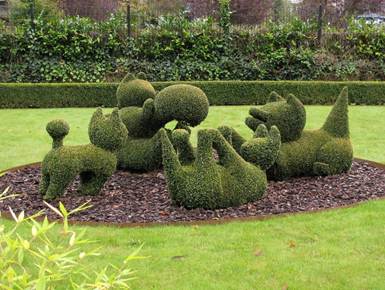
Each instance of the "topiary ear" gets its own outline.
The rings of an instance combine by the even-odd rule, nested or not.
[[[268,136],[268,132],[267,127],[263,124],[262,124],[258,126],[256,130],[254,135],[256,139],[257,138],[264,138]]]
[[[121,121],[119,114],[119,112],[118,108],[114,108],[114,109],[111,115],[110,120],[114,123],[120,123]]]
[[[128,82],[136,79],[134,75],[135,74],[129,73],[123,78],[124,79],[120,82],[123,83]]]
[[[279,142],[280,144],[281,140],[281,137],[280,132],[277,126],[275,126],[275,125],[271,127],[270,130],[269,134],[271,139],[275,142]]]
[[[100,106],[93,114],[91,118],[91,123],[93,123],[97,121],[101,121],[99,120],[103,119],[103,114],[102,109]]]
[[[147,80],[147,77],[145,73],[143,72],[139,72],[137,75],[137,77],[138,79]]]
[[[301,101],[296,97],[292,94],[289,94],[288,99],[287,97],[287,102],[290,106],[291,105],[298,107],[303,107],[303,105]]]
[[[267,103],[282,101],[284,100],[284,98],[280,96],[277,92],[273,91],[274,92],[271,92],[268,98]]]

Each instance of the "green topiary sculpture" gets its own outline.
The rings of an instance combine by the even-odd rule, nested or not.
[[[281,138],[279,130],[276,126],[272,126],[269,133],[265,125],[260,124],[257,128],[253,137],[253,138],[247,141],[242,137],[234,130],[231,127],[225,126],[218,128],[221,133],[236,150],[245,160],[260,167],[261,169],[266,170],[274,164],[278,157],[279,152],[281,145]]]
[[[274,125],[278,127],[282,138],[282,142],[288,142],[296,140],[300,137],[306,123],[306,113],[303,104],[293,95],[289,95],[288,99],[286,100],[280,96],[274,91],[269,97],[267,104],[261,108],[251,108],[250,113],[251,117],[246,118],[246,124],[251,130],[255,131],[259,124],[264,124],[269,128]]]
[[[246,119],[246,124],[253,129],[257,124],[276,125],[285,138],[282,138],[283,142],[277,159],[275,163],[268,171],[269,178],[280,180],[298,176],[329,175],[340,174],[349,170],[351,166],[353,158],[353,151],[349,134],[348,109],[348,89],[344,88],[341,93],[336,102],[324,125],[318,130],[299,130],[305,126],[305,116],[303,107],[299,100],[292,95],[285,101],[275,93],[271,94],[274,102],[269,102],[264,106],[259,109],[253,107],[250,111],[251,117]],[[242,155],[242,147],[245,141],[235,130],[228,128],[221,128],[221,132],[225,137],[231,135],[234,148]],[[299,124],[295,124],[296,119]],[[250,157],[246,158],[246,160],[250,160]]]
[[[188,128],[188,126],[195,126],[201,123],[206,117],[208,113],[209,105],[207,97],[201,89],[190,85],[175,85],[167,87],[157,94],[143,100],[142,96],[149,96],[144,88],[144,93],[138,93],[139,85],[134,92],[130,91],[131,86],[127,86],[132,82],[132,75],[125,78],[131,79],[131,81],[122,82],[117,92],[118,103],[122,98],[120,92],[125,91],[125,98],[132,100],[141,100],[141,102],[125,101],[124,104],[131,105],[120,109],[120,116],[128,131],[128,137],[125,143],[117,155],[119,168],[134,171],[150,171],[161,167],[162,159],[160,140],[158,132],[160,128],[162,128],[169,122],[174,120],[178,121],[176,128]],[[132,104],[140,104],[138,107]],[[119,104],[123,104],[121,100]]]
[[[175,85],[167,87],[158,93],[154,102],[155,111],[158,118],[164,122],[168,122],[173,120],[182,121],[191,126],[199,125],[208,115],[209,105],[208,99],[205,93],[199,88],[194,86],[183,84]]]
[[[177,130],[173,132],[172,137],[175,142],[176,152],[165,129],[161,129],[160,133],[162,145],[164,170],[169,191],[172,199],[177,205],[181,205],[189,209],[196,208],[214,209],[240,205],[261,198],[267,187],[266,173],[259,167],[247,162],[235,151],[218,130],[210,129],[198,131],[198,145],[195,151],[188,140],[189,134],[186,130]],[[265,125],[260,125],[264,128],[258,128],[258,132],[264,136],[257,136],[254,143],[249,145],[248,149],[257,152],[262,156],[276,149],[269,148],[268,144],[273,144],[273,148],[278,148],[272,155],[276,156],[279,149],[276,145],[280,142],[278,129],[273,129],[274,133],[268,134]],[[219,158],[218,162],[213,155],[213,148],[217,151]],[[272,136],[278,132],[278,136]]]
[[[40,191],[45,199],[52,199],[63,194],[68,185],[74,180],[77,175],[80,175],[81,185],[79,193],[85,195],[94,195],[98,193],[108,178],[112,175],[116,168],[117,162],[115,151],[120,149],[124,143],[127,135],[127,131],[119,116],[117,108],[109,117],[104,117],[100,107],[92,116],[89,126],[89,137],[92,144],[77,146],[63,146],[63,139],[69,132],[69,126],[64,120],[56,120],[49,122],[46,129],[53,140],[53,148],[45,157],[42,164],[42,179],[40,185]]]
[[[156,92],[150,82],[146,81],[146,77],[143,73],[138,74],[138,79],[132,74],[129,73],[121,82],[117,90],[116,96],[117,94],[118,107],[120,108],[132,106],[142,106],[145,101],[150,98],[154,99]]]

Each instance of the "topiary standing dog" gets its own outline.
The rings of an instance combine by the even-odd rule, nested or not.
[[[63,146],[63,139],[69,132],[69,126],[64,120],[55,120],[48,123],[46,128],[53,141],[53,148],[45,157],[42,164],[42,179],[40,185],[40,193],[44,195],[44,199],[52,199],[63,194],[68,185],[74,180],[77,175],[80,175],[81,185],[78,192],[83,195],[94,195],[98,193],[109,177],[116,171],[117,159],[114,153],[122,147],[127,136],[127,130],[121,120],[117,109],[114,110],[111,115],[107,117],[103,115],[102,111],[99,107],[90,120],[88,132],[91,144],[76,146]]]
[[[268,171],[269,178],[280,180],[298,176],[327,175],[340,174],[349,170],[352,164],[353,156],[353,149],[350,141],[348,115],[348,89],[344,88],[337,100],[324,125],[319,130],[303,130],[306,122],[306,114],[303,104],[294,96],[290,95],[287,100],[275,93],[271,94],[267,104],[259,108],[250,108],[250,116],[246,120],[246,124],[254,131],[260,124],[264,124],[268,127],[273,125],[277,126],[280,131],[282,138],[282,145],[277,159],[275,163]],[[234,129],[228,127],[224,127],[220,129],[224,136],[231,136],[233,145],[236,150],[242,154],[242,145],[247,141],[237,133]]]
[[[176,152],[165,130],[160,130],[162,145],[164,170],[169,191],[172,199],[177,205],[181,205],[189,209],[196,208],[214,209],[240,205],[261,198],[267,187],[267,180],[265,171],[260,167],[245,161],[233,148],[220,133],[218,130],[213,129],[199,130],[198,135],[198,145],[195,151],[189,142],[189,133],[185,130],[175,130],[172,135],[175,142]],[[273,165],[279,149],[280,139],[279,130],[273,126],[269,134],[263,124],[257,131],[255,142],[249,148],[253,147],[252,151],[261,156],[268,155],[270,160],[265,156],[264,160]],[[213,153],[214,148],[217,152],[220,160],[215,160]]]

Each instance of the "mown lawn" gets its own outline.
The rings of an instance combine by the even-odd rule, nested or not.
[[[23,164],[40,161],[51,148],[51,140],[45,130],[45,125],[52,119],[61,118],[67,120],[71,127],[70,134],[65,138],[65,143],[74,145],[88,143],[87,125],[94,109],[87,109],[71,108],[69,109],[31,109],[9,110],[0,110],[0,170]],[[356,156],[385,163],[385,107],[379,106],[358,106],[350,108],[351,133]],[[248,113],[249,106],[222,106],[218,107],[211,107],[208,119],[198,128],[214,128],[224,124],[234,126],[244,137],[251,136],[251,132],[244,124],[244,120]],[[307,128],[317,128],[322,125],[331,107],[319,106],[307,106]],[[195,141],[196,128],[191,140]]]
[[[218,225],[161,226],[142,228],[86,227],[88,237],[97,240],[96,247],[101,246],[102,257],[95,257],[90,260],[90,270],[102,267],[106,262],[119,263],[127,255],[143,243],[142,255],[149,256],[148,259],[136,261],[131,265],[137,272],[138,279],[132,282],[133,289],[385,289],[385,200],[368,202],[353,208],[333,210],[321,213],[304,214],[259,221],[235,222]],[[50,146],[50,141],[44,129],[46,122],[57,117],[68,119],[72,127],[70,134],[66,140],[66,144],[80,144],[88,141],[86,130],[92,109],[51,109],[47,110],[0,110],[0,147],[1,169],[17,165],[40,160]],[[356,156],[378,161],[385,162],[385,107],[351,107],[351,129]],[[216,127],[222,124],[228,124],[236,127],[246,136],[251,133],[242,123],[249,107],[212,107],[208,120],[200,127]],[[309,128],[319,127],[325,118],[330,107],[307,107]],[[0,224],[10,225],[10,221],[0,220]]]

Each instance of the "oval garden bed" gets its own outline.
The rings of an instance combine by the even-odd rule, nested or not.
[[[71,221],[137,224],[138,223],[161,223],[203,221],[207,220],[211,221],[234,218],[260,217],[280,214],[311,211],[345,206],[367,200],[385,197],[385,167],[378,164],[361,160],[354,160],[351,172],[337,176],[319,177],[305,177],[278,182],[270,181],[268,190],[263,198],[255,202],[236,207],[216,210],[206,210],[202,209],[188,210],[181,207],[173,206],[166,187],[166,181],[161,171],[144,174],[130,173],[121,171],[117,171],[104,186],[102,192],[96,196],[80,196],[75,193],[78,186],[78,179],[71,185],[64,196],[51,202],[55,207],[60,200],[70,210],[90,200],[92,207],[71,217]],[[38,191],[40,178],[40,164],[35,164],[12,170],[0,177],[0,191],[10,186],[9,194],[19,194],[15,197],[0,201],[0,211],[6,212],[10,207],[17,213],[23,210],[29,215],[44,209],[49,218],[54,219],[58,217],[44,205],[42,198]]]

